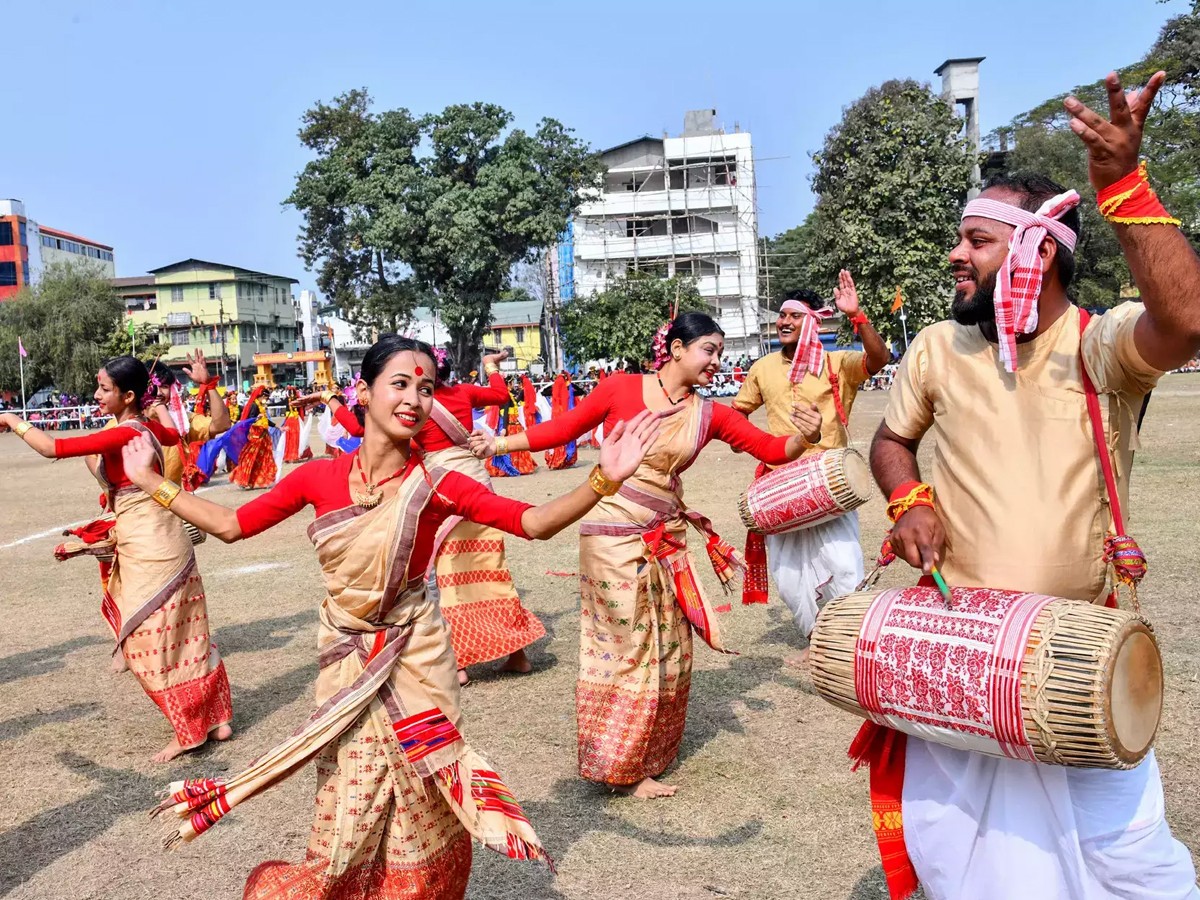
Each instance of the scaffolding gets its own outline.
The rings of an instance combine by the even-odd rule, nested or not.
[[[711,290],[701,290],[711,300],[716,319],[727,322],[732,315],[741,325],[740,351],[760,356],[766,348],[761,311],[765,306],[758,287],[757,195],[753,147],[748,144],[738,147],[722,129],[707,133],[686,133],[679,139],[645,139],[662,148],[645,163],[611,167],[603,177],[603,187],[594,201],[601,209],[576,215],[573,239],[575,269],[572,281],[578,286],[580,275],[587,273],[604,285],[611,276],[637,271],[662,277],[685,276],[712,280]],[[625,212],[603,210],[608,198],[631,196],[632,201]],[[591,253],[597,237],[600,244],[600,260],[581,255],[580,248]],[[667,151],[667,141],[679,140],[681,155]],[[694,204],[697,190],[707,192],[707,203]],[[708,148],[695,147],[707,137]],[[737,310],[727,308],[731,299],[737,303]],[[644,206],[637,201],[646,195]]]

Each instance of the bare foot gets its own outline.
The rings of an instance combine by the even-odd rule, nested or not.
[[[793,656],[787,657],[783,660],[785,666],[805,672],[809,671],[809,649],[805,648],[797,654]]]
[[[459,669],[457,675],[458,673],[458,681],[461,686],[465,686],[469,683],[470,679],[465,669]]]
[[[152,761],[156,763],[164,763],[177,757],[186,752],[185,748],[181,748],[177,739],[173,739],[165,748],[157,753],[152,757]]]
[[[511,654],[505,663],[501,666],[500,670],[506,672],[511,672],[521,674],[529,674],[533,669],[532,665],[524,649],[519,649]]]
[[[128,671],[128,665],[122,653],[113,656],[110,666],[110,673],[116,675],[121,674]]]
[[[233,728],[227,723],[215,727],[209,733],[208,737],[220,741],[225,741],[230,739],[233,734]]]
[[[659,782],[652,778],[646,778],[641,781],[630,785],[609,785],[613,792],[643,800],[664,798],[674,796],[677,790],[677,786],[667,785]]]

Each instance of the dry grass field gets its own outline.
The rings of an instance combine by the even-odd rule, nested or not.
[[[197,549],[215,633],[232,681],[236,734],[232,741],[157,767],[149,756],[170,739],[167,724],[130,676],[108,675],[110,635],[100,616],[96,568],[88,559],[56,564],[50,554],[62,527],[91,516],[98,490],[80,461],[48,462],[0,435],[0,896],[14,898],[236,898],[247,872],[262,859],[302,857],[310,820],[314,775],[311,768],[237,810],[204,838],[168,854],[161,848],[163,826],[146,818],[156,791],[174,778],[235,772],[301,722],[310,710],[316,667],[316,610],[322,595],[317,564],[304,534],[309,513],[243,545],[204,544]],[[509,541],[509,562],[526,603],[545,623],[550,634],[533,648],[534,674],[502,677],[480,666],[464,696],[468,736],[503,772],[559,866],[559,874],[477,850],[469,896],[475,900],[686,900],[831,898],[861,900],[886,897],[869,824],[866,773],[850,774],[846,749],[859,722],[817,699],[781,661],[801,645],[782,604],[735,609],[723,623],[737,656],[720,656],[698,646],[689,719],[681,757],[667,777],[681,789],[674,799],[649,803],[611,796],[576,778],[573,692],[578,640],[576,580],[559,574],[578,570],[573,529],[544,545]],[[1142,605],[1157,626],[1167,670],[1166,708],[1158,743],[1170,822],[1193,853],[1200,849],[1200,631],[1196,610],[1200,509],[1200,375],[1166,378],[1152,402],[1134,475],[1132,528],[1151,559]],[[739,545],[743,536],[734,503],[752,473],[752,461],[714,443],[686,476],[689,503],[710,515],[721,533]],[[575,470],[500,481],[499,491],[535,503],[575,485],[585,476],[592,450]],[[881,416],[886,394],[863,394],[851,423],[855,444],[864,449]],[[883,504],[877,499],[862,510],[864,550],[873,559],[884,529]],[[248,495],[222,482],[206,496],[230,506]],[[912,576],[897,564],[884,581],[896,585]]]

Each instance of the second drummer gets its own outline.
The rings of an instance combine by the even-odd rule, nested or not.
[[[854,326],[865,350],[822,351],[819,338],[820,313],[833,314],[814,290],[793,290],[781,306],[776,325],[781,349],[755,361],[732,406],[747,416],[765,404],[770,432],[778,435],[798,433],[790,415],[794,402],[816,403],[822,417],[821,439],[807,453],[849,446],[848,418],[860,385],[887,365],[891,352],[861,310],[853,278],[843,269],[834,292],[836,306]],[[853,511],[822,525],[767,537],[752,532],[748,535],[745,556],[748,568],[743,591],[743,603],[767,603],[767,565],[778,590],[803,635],[808,638],[817,617],[818,603],[854,590],[864,575],[857,513]],[[810,354],[821,363],[809,370],[798,385],[788,381],[795,353]],[[804,665],[807,649],[787,661],[792,665]],[[760,464],[754,477],[765,475],[769,468]]]
[[[1200,349],[1200,260],[1154,195],[1138,162],[1143,122],[1164,75],[1160,72],[1128,100],[1114,72],[1106,80],[1112,119],[1108,122],[1072,98],[1065,101],[1071,127],[1088,146],[1089,170],[1101,212],[1111,221],[1142,298],[1090,319],[1068,296],[1080,223],[1077,194],[1039,175],[1010,175],[992,181],[964,210],[957,244],[948,256],[956,282],[951,321],[936,323],[918,334],[905,356],[872,449],[872,468],[895,523],[891,541],[897,556],[929,573],[936,564],[952,585],[975,585],[1103,603],[1109,596],[1106,576],[1133,587],[1145,562],[1121,527],[1116,505],[1127,507],[1129,475],[1137,439],[1136,411],[1163,371],[1181,366]],[[1154,754],[1129,771],[1044,766],[955,749],[889,732],[872,754],[856,740],[857,750],[870,761],[876,833],[892,897],[905,896],[920,880],[930,898],[1199,898],[1192,861],[1165,822],[1162,784]],[[928,485],[918,472],[916,449],[927,431],[935,441]],[[1104,422],[1095,438],[1089,405]]]

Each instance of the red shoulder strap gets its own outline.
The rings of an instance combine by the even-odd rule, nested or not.
[[[843,427],[848,427],[848,419],[840,392],[840,388],[839,379],[837,373],[833,371],[831,364],[826,359],[826,365],[829,366],[828,377],[830,382],[832,395],[834,402],[837,415]]]
[[[1107,444],[1101,416],[1098,394],[1088,372],[1083,350],[1083,336],[1090,318],[1088,311],[1080,307],[1080,357],[1081,373],[1093,435],[1103,472],[1116,534],[1121,535],[1125,533],[1120,501],[1116,486],[1111,456]]]

